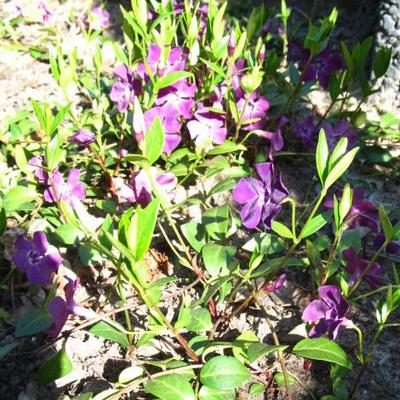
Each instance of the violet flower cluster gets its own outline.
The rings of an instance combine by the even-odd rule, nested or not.
[[[30,283],[40,285],[48,285],[53,282],[53,278],[58,272],[60,266],[63,260],[57,249],[49,245],[47,237],[45,233],[41,231],[36,231],[31,240],[24,236],[19,236],[16,241],[14,251],[12,257],[12,261],[20,272],[25,273]],[[64,287],[65,300],[59,296],[54,297],[49,304],[49,311],[53,321],[52,325],[43,332],[52,337],[57,337],[61,331],[69,315],[77,315],[85,317],[91,317],[93,312],[81,306],[74,301],[74,294],[79,284],[79,280],[66,277],[68,284]]]
[[[323,122],[319,127],[312,115],[307,115],[302,120],[297,118],[293,120],[292,125],[293,133],[301,142],[304,148],[308,150],[315,149],[317,144],[319,129],[322,128],[325,132],[330,151],[332,151],[340,139],[344,137],[348,138],[348,144],[347,148],[350,149],[356,145],[358,140],[358,133],[352,128],[347,120],[338,120],[335,125],[333,125],[327,122]]]
[[[318,80],[320,84],[324,89],[328,88],[330,79],[332,74],[344,68],[342,57],[338,54],[333,52],[331,48],[327,47],[309,62],[310,56],[310,52],[292,41],[289,45],[289,57],[292,61],[297,62],[303,70],[302,77],[305,82],[308,82]]]
[[[271,223],[281,210],[281,202],[288,197],[288,192],[282,181],[281,173],[276,174],[274,170],[274,165],[270,162],[261,163],[255,164],[255,176],[251,177],[241,178],[233,190],[233,198],[235,202],[242,206],[240,214],[243,225],[251,230],[261,225],[267,228],[271,228]]]
[[[302,316],[303,321],[312,323],[314,324],[307,335],[312,338],[317,338],[326,334],[330,340],[335,340],[341,328],[351,328],[354,324],[347,317],[349,310],[349,305],[342,295],[337,287],[333,285],[326,285],[318,288],[319,299],[312,301],[304,310]]]
[[[114,181],[118,197],[123,201],[127,201],[136,205],[140,205],[143,209],[152,201],[152,187],[150,179],[144,170],[140,170],[140,171],[133,173],[128,184],[124,183],[123,178],[116,178]],[[152,166],[151,170],[155,183],[161,187],[172,199],[174,195],[173,191],[177,183],[177,177],[172,173],[158,173],[156,168]]]
[[[356,253],[353,248],[350,247],[343,251],[343,255],[347,262],[346,267],[346,271],[351,275],[351,279],[348,286],[353,286],[358,280],[362,274],[369,264],[368,260],[357,257]],[[383,271],[382,267],[378,262],[374,262],[371,267],[366,274],[364,279],[368,283],[370,287],[375,288],[382,286],[384,284],[383,275],[382,277]]]

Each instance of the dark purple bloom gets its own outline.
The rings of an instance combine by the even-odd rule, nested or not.
[[[110,94],[110,99],[118,104],[119,113],[120,111],[122,113],[127,111],[129,103],[133,103],[135,95],[141,93],[142,89],[141,87],[141,83],[139,79],[134,78],[133,72],[127,65],[122,65],[115,70],[114,75],[119,79],[113,85]]]
[[[65,182],[63,176],[59,171],[55,171],[49,179],[49,188],[45,190],[44,194],[44,198],[47,202],[62,201],[68,202],[72,207],[75,200],[84,200],[86,196],[84,186],[84,184],[80,182],[80,171],[75,168],[70,170],[68,177],[67,182]]]
[[[347,215],[347,219],[351,222],[348,223],[348,228],[351,229],[355,228],[358,223],[361,227],[366,227],[374,232],[378,232],[379,228],[379,213],[377,209],[373,203],[369,201],[364,199],[364,192],[362,188],[355,188],[353,191],[353,196],[352,207]],[[324,206],[329,209],[333,209],[333,198],[332,196],[324,202]],[[341,196],[340,194],[337,199],[340,200]]]
[[[354,147],[358,140],[358,133],[352,128],[347,120],[340,120],[333,126],[326,122],[322,123],[321,128],[325,131],[328,144],[330,150],[333,151],[334,148],[339,140],[344,137],[348,138],[348,143],[347,148],[348,150]]]
[[[290,59],[299,63],[301,68],[305,68],[303,71],[302,77],[305,82],[316,80],[318,80],[320,84],[324,89],[328,88],[330,79],[333,73],[342,69],[343,67],[343,61],[340,55],[333,52],[331,48],[327,47],[321,53],[314,57],[308,65],[306,65],[310,55],[309,51],[294,43],[289,43],[289,57]]]
[[[67,277],[68,283],[64,288],[65,299],[60,296],[57,296],[53,298],[49,305],[49,312],[53,320],[53,324],[44,331],[49,336],[54,338],[58,336],[66,322],[69,315],[74,315],[89,318],[93,316],[93,313],[75,302],[74,297],[75,292],[79,284],[79,279],[71,279]]]
[[[326,90],[328,88],[330,79],[332,74],[337,71],[343,68],[343,62],[341,57],[339,54],[335,53],[328,47],[315,57],[313,59],[307,68],[303,72],[303,81],[308,82],[317,79],[322,87]]]
[[[293,130],[294,135],[300,140],[304,148],[309,149],[316,147],[316,143],[317,131],[313,115],[307,115],[303,120],[295,119],[292,124]]]
[[[365,259],[358,258],[353,248],[350,247],[342,252],[343,256],[347,259],[346,271],[350,273],[352,277],[351,281],[349,282],[350,286],[354,285],[368,265],[369,261]],[[371,287],[375,288],[383,285],[384,281],[382,277],[382,268],[380,264],[376,262],[374,262],[368,272],[365,276],[365,280]]]
[[[348,121],[344,120],[339,120],[334,126],[327,122],[325,122],[320,126],[325,132],[329,148],[332,151],[340,139],[344,137],[348,138],[348,144],[347,149],[353,148],[356,144],[358,140],[358,133],[353,129],[351,127]],[[319,130],[317,123],[312,115],[308,115],[303,120],[295,119],[293,123],[293,133],[302,143],[304,148],[308,150],[313,149],[316,147]]]
[[[286,274],[284,273],[280,275],[279,276],[274,282],[267,284],[262,287],[262,291],[263,290],[267,292],[274,292],[282,288],[286,279]]]
[[[195,114],[195,119],[188,122],[187,125],[191,138],[195,140],[196,145],[202,147],[208,143],[223,144],[227,134],[227,130],[225,126],[225,119],[224,115],[209,111],[200,104]]]
[[[116,178],[115,181],[118,196],[123,200],[128,201],[134,204],[139,204],[143,208],[147,206],[152,200],[152,191],[150,179],[144,170],[141,170],[132,174],[129,185],[125,184],[121,178]],[[173,191],[177,183],[177,179],[173,173],[158,173],[156,168],[152,167],[151,172],[157,184],[168,194],[173,195]]]
[[[44,164],[44,157],[41,155],[33,157],[28,161],[29,166],[31,167],[34,172],[35,176],[40,184],[47,184],[48,182],[48,173],[44,170],[43,166]]]
[[[241,122],[243,130],[250,131],[258,129],[262,129],[266,119],[267,115],[266,113],[270,106],[268,100],[263,97],[254,91],[250,96],[247,102],[244,98],[240,99],[237,104],[237,108],[240,116],[242,114]]]
[[[385,251],[392,254],[396,254],[400,252],[400,246],[399,241],[392,241],[390,242],[389,242],[385,249]],[[384,233],[381,232],[376,235],[373,246],[377,250],[384,244],[385,240],[385,238]]]
[[[261,223],[267,228],[270,228],[272,221],[280,211],[282,207],[280,203],[288,196],[288,192],[281,179],[281,174],[274,174],[274,165],[270,162],[255,164],[256,177],[251,177],[241,178],[237,184],[233,191],[233,198],[238,204],[243,205],[240,215],[244,226],[250,229],[255,228]]]
[[[320,299],[312,301],[305,309],[302,316],[303,321],[316,323],[311,329],[308,334],[310,338],[317,338],[327,334],[330,340],[335,340],[339,332],[340,328],[349,328],[353,326],[353,322],[347,319],[347,315],[349,310],[349,306],[346,300],[342,296],[338,288],[333,285],[320,286],[318,290]]]
[[[52,12],[49,9],[47,5],[44,1],[40,1],[39,4],[39,8],[41,9],[42,13],[43,22],[48,23],[50,23],[54,16]]]
[[[12,260],[20,272],[26,273],[29,281],[34,284],[50,284],[52,280],[52,275],[57,272],[59,267],[62,262],[62,258],[57,250],[49,246],[45,232],[38,231],[33,234],[32,240],[29,240],[23,236],[18,237],[15,244],[15,250],[12,256]]]
[[[92,143],[96,140],[96,136],[90,131],[86,129],[78,129],[78,131],[73,135],[69,137],[69,141],[77,145],[82,148],[87,146]]]

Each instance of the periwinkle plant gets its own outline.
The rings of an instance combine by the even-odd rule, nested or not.
[[[157,339],[168,336],[167,358],[173,359],[172,364],[160,358],[124,372],[109,394],[115,400],[143,385],[146,392],[162,400],[177,398],[211,400],[217,395],[232,400],[247,381],[267,392],[265,374],[273,374],[277,383],[283,380],[287,398],[293,398],[290,377],[284,354],[329,362],[337,376],[352,368],[350,359],[339,345],[343,328],[357,333],[359,345],[356,355],[363,371],[368,363],[379,335],[389,324],[389,316],[400,304],[399,280],[396,271],[394,286],[387,279],[386,266],[378,257],[396,250],[400,231],[382,207],[377,207],[346,175],[363,144],[353,123],[361,109],[346,110],[346,101],[361,80],[364,99],[373,91],[373,82],[366,88],[362,75],[370,42],[359,43],[352,53],[342,44],[342,56],[327,43],[338,16],[335,10],[317,25],[311,24],[302,47],[295,47],[288,37],[291,12],[284,0],[276,17],[260,6],[251,14],[246,29],[239,23],[230,26],[225,16],[227,2],[131,0],[131,11],[122,8],[124,43],[113,42],[116,59],[111,69],[104,64],[103,43],[96,40],[109,23],[109,14],[97,6],[76,21],[95,50],[90,64],[78,59],[77,52],[64,53],[60,45],[49,54],[52,74],[67,96],[67,105],[56,112],[49,104],[32,103],[42,137],[24,149],[10,138],[9,158],[15,160],[17,185],[1,197],[2,220],[14,215],[25,230],[30,231],[30,221],[46,220],[44,230],[17,238],[11,260],[31,285],[41,285],[46,297],[41,307],[30,309],[17,326],[18,338],[42,331],[56,341],[67,338],[77,330],[87,328],[91,333],[120,343],[130,357],[137,346],[157,346]],[[299,321],[307,335],[292,348],[281,342],[262,302],[290,286],[300,267],[307,278],[308,302]],[[100,266],[110,272],[110,291],[98,309],[108,308],[106,314],[95,314],[94,303],[79,304],[77,266],[62,261],[77,254],[78,264]],[[255,328],[233,340],[226,340],[223,327],[253,306],[260,307],[271,331],[273,342],[262,343]],[[377,310],[378,325],[370,347],[366,349],[356,314],[358,300],[384,293]],[[308,167],[315,152],[317,184],[303,169],[301,191],[317,194],[314,199],[295,196],[286,157],[303,157]],[[324,115],[316,116],[305,105],[308,94],[318,86],[329,89],[331,103]],[[138,325],[132,315],[131,296],[146,307],[147,317]],[[73,84],[85,100],[85,109],[70,103],[69,89]],[[387,53],[382,52],[373,59],[379,77],[387,63]],[[26,332],[21,325],[37,318],[44,322],[37,330]],[[70,316],[85,318],[70,329],[65,326]],[[275,369],[264,356],[275,356],[281,367]],[[362,252],[361,239],[365,247],[374,242],[374,254]],[[165,273],[160,279],[154,276],[154,264]],[[168,294],[173,279],[178,289]],[[56,357],[67,358],[64,347]],[[153,372],[150,363],[162,370]]]

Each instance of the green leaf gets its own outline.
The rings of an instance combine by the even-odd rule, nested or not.
[[[163,77],[156,83],[156,91],[157,91],[163,88],[170,86],[176,82],[182,79],[193,77],[193,75],[191,72],[183,71],[174,71]]]
[[[217,240],[225,237],[229,227],[229,218],[230,214],[228,205],[225,205],[213,208],[208,210],[203,213],[203,221],[205,225],[207,233],[213,238]]]
[[[251,378],[251,374],[246,367],[233,357],[225,356],[218,356],[209,360],[202,368],[200,374],[200,379],[201,383],[213,389],[220,390],[226,390],[238,388]]]
[[[272,225],[271,227],[274,232],[283,237],[291,239],[295,239],[294,238],[293,234],[290,229],[280,222],[278,221],[272,221]]]
[[[318,142],[316,152],[316,163],[318,175],[322,184],[324,184],[325,180],[325,175],[327,168],[329,153],[329,149],[326,137],[326,135],[323,129],[320,129]]]
[[[255,396],[253,395],[258,395],[263,394],[266,389],[265,385],[264,385],[260,383],[254,383],[250,386],[249,390],[249,394]]]
[[[144,147],[145,145],[144,155],[149,161],[150,165],[154,163],[160,156],[163,149],[164,143],[164,131],[163,126],[159,117],[156,117],[154,121],[150,127],[147,131],[144,137]]]
[[[394,235],[394,230],[391,222],[388,216],[384,207],[380,205],[379,210],[379,214],[380,222],[384,232],[385,239],[386,243],[393,239]]]
[[[260,358],[265,356],[273,352],[280,350],[284,350],[289,346],[283,345],[270,345],[262,343],[254,343],[249,346],[248,350],[248,354],[249,362],[252,363]]]
[[[82,235],[82,232],[74,226],[70,224],[62,224],[56,229],[55,233],[59,240],[63,243],[71,245],[75,243],[79,240]]]
[[[104,321],[100,321],[89,329],[89,332],[93,334],[118,343],[125,348],[129,348],[129,343],[127,335]],[[115,322],[113,322],[113,325],[118,324]]]
[[[356,147],[351,150],[343,155],[336,163],[333,168],[329,171],[328,175],[324,183],[324,189],[326,190],[336,182],[346,171],[350,165],[353,161],[360,147]]]
[[[208,331],[212,326],[212,322],[210,313],[207,309],[203,308],[197,308],[193,310],[192,311],[190,321],[186,326],[186,327],[189,331],[196,332]]]
[[[297,343],[294,347],[292,351],[295,354],[302,357],[314,360],[326,361],[331,363],[340,365],[346,368],[351,369],[352,365],[350,360],[348,356],[342,348],[336,343],[326,338],[318,338],[316,339],[304,339]]]
[[[157,219],[159,205],[160,203],[159,199],[153,199],[151,203],[150,203],[143,209],[139,206],[136,210],[128,229],[127,240],[128,247],[132,252],[136,261],[141,260],[149,249]]]
[[[380,49],[379,49],[375,56],[373,60],[373,69],[375,76],[375,78],[379,78],[384,75],[387,70],[388,69],[390,64],[391,58],[392,49],[390,48],[382,48]]]
[[[188,381],[183,379],[179,379],[173,372],[171,369],[171,375],[162,376],[151,380],[147,382],[144,386],[146,392],[151,394],[162,400],[195,400],[195,395],[192,387]]]
[[[255,252],[258,254],[273,255],[278,253],[284,249],[284,247],[281,239],[273,234],[265,233],[256,233],[252,238],[252,239],[245,243],[242,247],[243,249],[251,252]]]
[[[284,374],[281,372],[279,372],[274,375],[274,379],[277,385],[282,386],[283,386],[286,384]],[[295,378],[289,373],[288,374],[288,380],[290,385],[295,384],[296,382]]]
[[[192,221],[185,224],[181,225],[182,232],[186,239],[196,252],[200,252],[203,246],[206,242],[206,234],[204,225]]]
[[[38,374],[38,383],[41,385],[46,385],[51,382],[57,379],[67,375],[73,371],[73,365],[64,348],[51,358],[44,364],[40,368]]]
[[[53,321],[49,313],[41,309],[37,308],[31,308],[19,318],[17,323],[16,328],[15,334],[17,338],[36,334],[42,331],[51,325]]]
[[[202,253],[204,264],[207,270],[211,276],[217,276],[223,269],[227,268],[236,252],[236,247],[232,246],[223,246],[212,243],[202,246]]]
[[[19,343],[15,342],[13,342],[0,347],[0,360],[2,359],[9,353],[19,345]]]
[[[36,199],[37,195],[35,188],[31,187],[22,186],[18,185],[8,191],[5,195],[3,199],[3,206],[6,213],[18,210],[24,205]]]
[[[372,145],[374,146],[366,146],[362,148],[361,152],[360,152],[362,157],[365,158],[368,163],[377,164],[386,164],[390,162],[393,158],[392,154],[388,150],[377,145]]]
[[[314,217],[310,220],[307,223],[303,228],[300,234],[299,239],[302,239],[307,237],[310,236],[318,231],[328,222],[330,218],[332,213],[330,211],[326,211]]]
[[[208,154],[213,155],[219,155],[228,153],[232,153],[236,151],[242,151],[246,150],[246,147],[242,145],[226,140],[222,145],[219,145],[215,147],[208,152]]]
[[[234,400],[236,399],[236,395],[235,390],[232,389],[223,391],[214,389],[211,388],[206,386],[202,386],[198,394],[199,396],[199,400]]]
[[[126,384],[144,375],[144,370],[141,366],[133,365],[129,367],[120,372],[118,379],[118,382],[122,384]]]

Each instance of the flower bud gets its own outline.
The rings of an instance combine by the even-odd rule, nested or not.
[[[80,147],[82,148],[87,146],[95,141],[96,139],[95,135],[90,131],[86,129],[79,129],[75,134],[69,137],[69,141],[72,143],[76,144]]]
[[[245,74],[241,79],[240,83],[243,90],[247,93],[252,93],[257,90],[257,89],[260,85],[262,81],[262,79],[263,73],[257,69],[256,69],[249,73]]]
[[[339,206],[339,210],[340,220],[343,221],[349,212],[352,206],[352,191],[350,186],[347,182],[344,187],[342,197]]]
[[[261,64],[262,63],[265,61],[265,45],[262,45],[258,54],[258,60]]]
[[[228,44],[228,56],[231,57],[232,57],[235,51],[235,31],[232,31],[230,35],[230,36]]]

